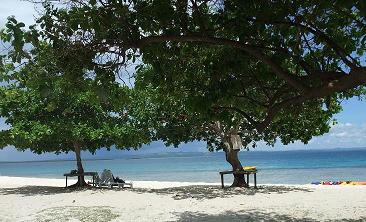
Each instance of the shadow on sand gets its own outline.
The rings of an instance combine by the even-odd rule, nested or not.
[[[228,198],[237,195],[254,195],[260,193],[276,193],[301,192],[312,192],[310,189],[297,187],[279,186],[261,186],[257,189],[251,188],[227,188],[223,189],[219,186],[209,186],[197,185],[195,186],[188,186],[168,188],[158,189],[150,189],[140,188],[128,189],[129,191],[136,192],[141,194],[146,193],[152,193],[160,195],[171,195],[173,199],[177,200],[186,199],[199,199]],[[70,188],[46,186],[22,186],[24,187],[10,188],[0,188],[0,195],[12,195],[12,194],[25,196],[48,195],[68,193],[82,192],[86,190],[91,190],[94,192],[114,191],[116,192],[125,190],[127,189],[117,189],[88,187],[86,188]]]
[[[113,208],[106,206],[86,206],[88,207],[80,206],[64,206],[60,207],[56,207],[48,208],[38,212],[30,216],[34,217],[29,221],[46,222],[60,222],[69,221],[90,222],[88,221],[97,222],[106,222],[111,221],[119,217],[119,215],[115,213]]]
[[[66,187],[68,188],[63,187],[45,186],[21,186],[23,187],[9,188],[0,188],[0,195],[18,195],[27,196],[48,195],[61,194],[82,192],[88,190],[92,191],[91,195],[92,194],[98,193],[102,193],[106,191],[113,191],[117,192],[122,191],[127,189],[110,188],[104,187],[93,187],[91,186],[87,187],[75,188]],[[134,191],[134,189],[132,189],[128,188],[128,190]]]
[[[71,193],[83,191],[90,188],[83,188],[73,189],[61,187],[45,186],[21,186],[23,187],[11,188],[0,188],[0,195],[10,195],[12,194],[26,196],[47,195],[61,194],[66,193]]]
[[[166,195],[172,195],[172,198],[177,200],[186,199],[203,199],[224,198],[228,198],[237,195],[254,195],[260,193],[276,193],[301,192],[312,192],[311,189],[297,187],[279,186],[261,186],[257,189],[251,188],[227,188],[223,189],[219,186],[205,186],[199,185],[201,186],[187,186],[170,188],[158,189],[132,189],[136,192],[141,193],[152,193]]]
[[[256,211],[250,210],[252,211],[241,211],[235,212],[231,211],[227,211],[224,213],[215,215],[200,213],[189,212],[185,212],[177,216],[180,218],[176,221],[183,222],[226,222],[224,221],[237,222],[247,221],[254,222],[270,222],[274,221],[289,222],[311,222],[326,221],[339,222],[343,221],[348,222],[362,222],[366,220],[366,217],[354,220],[350,219],[328,220],[321,220],[310,218],[297,218],[290,216],[292,215],[279,214],[272,212],[271,213]]]

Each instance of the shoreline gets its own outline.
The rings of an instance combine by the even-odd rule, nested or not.
[[[4,176],[0,176],[0,188],[7,186],[11,187],[32,186],[44,186],[65,187],[65,177],[61,178],[35,177]],[[126,180],[126,182],[132,182],[135,188],[152,189],[161,189],[178,187],[191,186],[217,186],[221,187],[221,183],[203,182],[193,182],[171,181],[165,181],[143,180]],[[302,184],[270,183],[259,183],[258,185],[259,187],[268,186],[288,187],[313,188],[315,189],[325,187],[364,187],[366,193],[366,185],[315,185],[310,183],[306,184]],[[77,179],[73,178],[68,178],[68,184],[76,183]],[[231,183],[226,182],[225,187],[229,187]],[[250,183],[250,187],[254,187],[252,183]]]
[[[13,177],[0,176],[0,221],[63,221],[67,220],[78,221],[195,221],[342,221],[366,221],[366,186],[334,186],[308,185],[259,184],[259,189],[231,188],[222,190],[219,183],[164,182],[156,181],[133,181],[134,188],[116,189],[101,189],[97,188],[77,190],[64,189],[65,179],[55,179]]]
[[[0,176],[0,187],[9,186],[13,187],[30,186],[48,186],[61,187],[65,187],[65,178],[49,178],[27,177],[4,176]],[[191,186],[195,185],[202,186],[218,186],[222,184],[218,183],[196,182],[188,182],[166,181],[131,181],[127,180],[126,182],[133,182],[135,188],[139,188],[162,189],[167,188],[187,186]],[[68,184],[76,183],[74,182],[78,181],[74,178],[68,178]]]

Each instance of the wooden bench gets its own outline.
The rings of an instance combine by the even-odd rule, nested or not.
[[[83,176],[92,176],[92,183],[94,187],[95,185],[95,177],[97,176],[97,172],[85,172],[83,173],[65,173],[64,175],[66,178],[66,188],[67,186],[67,181],[68,177],[74,177],[78,176],[76,177]]]
[[[223,171],[219,172],[219,173],[221,177],[221,184],[223,189],[224,187],[224,175],[227,174],[244,174],[244,177],[246,174],[246,181],[249,188],[249,175],[252,174],[253,174],[254,178],[254,188],[257,189],[257,185],[256,176],[257,170],[236,170],[238,171],[230,170],[226,170],[228,171]]]

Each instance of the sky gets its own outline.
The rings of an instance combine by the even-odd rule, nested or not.
[[[279,143],[273,147],[269,147],[262,143],[254,150],[260,151],[275,150],[283,151],[286,150],[313,149],[351,148],[358,147],[366,147],[366,101],[360,101],[356,98],[353,98],[342,102],[343,107],[343,111],[335,116],[338,122],[337,125],[332,126],[330,132],[322,136],[315,137],[306,145],[299,142],[285,146]],[[155,142],[151,144],[143,146],[139,151],[120,151],[114,150],[110,151],[102,150],[98,151],[94,157],[103,158],[121,157],[127,155],[136,155],[153,153],[174,152],[207,152],[205,143],[201,142],[197,142],[181,145],[178,149],[170,148],[166,148],[162,142]],[[31,25],[34,21],[35,10],[32,3],[26,1],[16,0],[0,0],[0,30],[5,24],[6,18],[10,15],[15,15],[17,20],[22,21],[27,25]],[[39,160],[62,159],[71,159],[75,157],[73,153],[59,155],[51,154],[36,155],[29,151],[19,152],[11,146],[0,151],[0,161],[22,161]],[[0,130],[7,127],[3,119],[0,118]],[[93,156],[88,153],[83,153],[83,158],[92,158]]]

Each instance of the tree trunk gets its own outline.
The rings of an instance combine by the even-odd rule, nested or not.
[[[84,171],[81,159],[81,146],[79,142],[74,141],[73,144],[76,156],[77,166],[78,173],[84,173]],[[71,186],[76,187],[78,187],[87,186],[87,183],[85,181],[84,176],[78,176],[78,182],[75,184]]]
[[[242,170],[242,165],[238,157],[238,152],[241,150],[234,150],[231,148],[226,148],[225,150],[226,158],[227,162],[228,162],[231,164],[232,168],[234,171],[238,170]],[[231,186],[232,187],[246,187],[248,186],[245,180],[245,178],[243,174],[233,174],[234,176],[234,180]]]
[[[227,135],[224,139],[225,152],[226,156],[226,160],[231,164],[233,172],[234,171],[242,170],[242,165],[238,157],[239,152],[242,147],[242,142],[241,138],[238,134],[237,130],[234,128],[229,131],[226,135]],[[244,174],[233,174],[234,178],[233,184],[230,186],[235,187],[247,187],[248,185],[245,180]]]
[[[232,170],[234,171],[243,170],[242,165],[238,157],[238,153],[243,146],[241,137],[240,136],[238,132],[238,130],[239,126],[235,127],[231,127],[226,133],[222,124],[218,121],[216,121],[216,122],[210,125],[212,130],[217,134],[217,136],[221,138],[221,141],[223,145],[223,149],[225,152],[226,159],[230,164],[232,166]],[[232,183],[231,187],[248,187],[248,185],[245,180],[244,174],[233,174],[234,178],[233,185]]]

